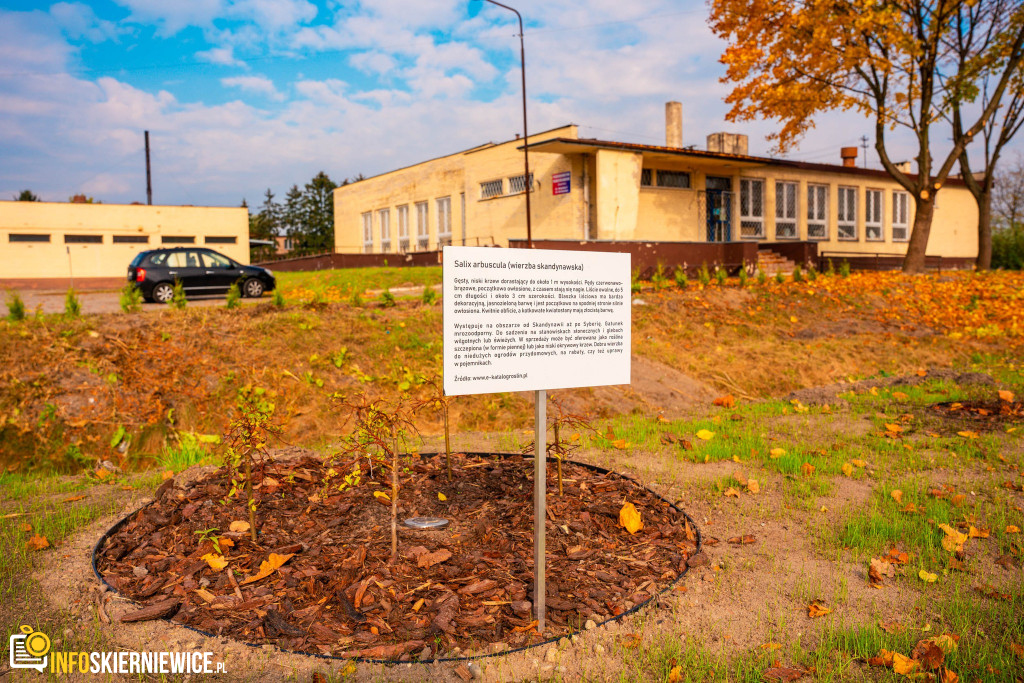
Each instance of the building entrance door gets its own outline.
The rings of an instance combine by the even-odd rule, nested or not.
[[[700,194],[699,198],[703,207],[703,213],[706,221],[707,241],[712,242],[731,242],[731,215],[733,194],[731,190],[731,179],[726,177],[718,177],[708,176],[706,180],[706,190]]]

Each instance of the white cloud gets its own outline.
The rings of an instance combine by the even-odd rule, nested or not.
[[[121,34],[126,32],[125,28],[119,27],[113,22],[99,19],[91,7],[81,3],[58,2],[51,6],[49,12],[69,37],[84,39],[94,43],[115,39]]]
[[[236,77],[229,77],[220,79],[221,84],[227,87],[235,87],[247,92],[263,95],[277,101],[283,101],[285,98],[284,94],[279,92],[271,80],[263,76],[238,76]]]
[[[234,50],[230,47],[217,47],[209,50],[196,52],[195,57],[201,61],[205,61],[214,64],[245,67],[246,63],[234,57]]]

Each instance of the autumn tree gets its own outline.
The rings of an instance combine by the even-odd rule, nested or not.
[[[975,200],[978,208],[978,237],[979,251],[976,263],[977,269],[991,268],[992,256],[992,197],[998,163],[1004,149],[1024,125],[1024,66],[1019,66],[1008,81],[1001,105],[983,126],[974,147],[975,154],[979,155],[982,165],[979,171],[973,172],[966,144],[959,158],[962,178]],[[973,51],[969,43],[975,32],[983,31],[981,42],[990,43],[998,35],[1007,33],[1005,24],[1014,18],[1008,8],[1017,5],[1017,0],[1000,0],[987,3],[967,3],[958,10],[957,23],[961,28],[953,33],[955,41],[950,47],[958,57],[958,72],[966,75],[968,95],[978,90],[978,97],[963,98],[972,103],[980,97],[980,108],[985,109],[994,95],[993,90],[1000,81],[997,67],[971,62]],[[954,139],[963,138],[963,109],[965,102],[958,98],[952,101],[952,120]],[[970,77],[972,70],[984,72],[976,85]]]
[[[782,121],[782,129],[770,137],[781,151],[789,148],[813,126],[816,116],[829,110],[855,110],[874,120],[875,148],[887,173],[913,196],[915,207],[914,225],[903,268],[904,272],[922,272],[937,195],[970,141],[982,131],[1001,104],[1004,95],[1024,60],[1024,5],[1001,0],[712,0],[710,22],[715,33],[730,42],[721,59],[728,69],[723,81],[736,84],[727,99],[730,120],[750,120],[766,116]],[[992,79],[989,101],[974,108],[945,155],[933,156],[933,126],[950,120],[956,103],[964,116],[979,93],[978,83],[985,78]],[[910,132],[916,141],[917,175],[902,172],[890,158],[886,134],[899,128]],[[963,11],[968,6],[979,7],[978,11]]]

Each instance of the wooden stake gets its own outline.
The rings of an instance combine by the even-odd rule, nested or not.
[[[535,519],[535,572],[534,600],[538,634],[542,634],[545,626],[545,559],[546,487],[546,390],[535,391],[535,442],[534,446],[535,462],[535,486],[534,497]]]

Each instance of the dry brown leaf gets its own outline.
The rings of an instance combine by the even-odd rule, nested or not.
[[[893,653],[893,671],[898,674],[907,675],[915,672],[919,670],[920,664],[916,661],[905,656],[897,652]]]
[[[626,502],[621,509],[619,515],[619,524],[631,534],[636,533],[644,528],[641,518],[641,514],[632,503]]]
[[[36,533],[30,538],[26,544],[29,550],[38,551],[50,547],[50,543],[45,536]]]
[[[61,503],[69,503],[74,502],[85,499],[87,497],[84,493],[79,495],[71,496],[63,499]]]
[[[780,457],[786,454],[785,449],[779,448],[774,448],[769,451],[769,455],[771,459],[775,459]]]
[[[904,627],[898,621],[892,620],[883,622],[879,621],[879,627],[884,631],[891,634],[897,634],[903,631]],[[888,665],[886,666],[891,666],[891,658]]]
[[[979,530],[973,526],[969,526],[968,537],[971,538],[988,538],[991,532],[987,529],[983,529]]]
[[[969,439],[976,439],[980,436],[976,431],[964,430],[956,433],[960,436]]]
[[[884,559],[875,558],[870,561],[869,570],[869,581],[873,584],[879,586],[884,585],[884,577],[891,577],[895,576],[895,569],[891,563]]]
[[[1006,390],[999,390],[998,395],[1000,400],[1008,403],[1012,403],[1015,397],[1013,392]]]
[[[762,676],[765,680],[770,681],[788,682],[795,681],[803,677],[809,673],[808,669],[778,666],[774,666],[765,670]]]
[[[808,616],[811,618],[817,618],[829,614],[832,610],[825,607],[823,602],[819,600],[816,600],[808,605]]]
[[[261,563],[259,572],[255,575],[247,578],[241,582],[242,586],[265,578],[270,575],[290,559],[294,554],[279,555],[275,553],[271,553],[267,559]]]
[[[232,521],[230,524],[229,529],[231,532],[242,533],[246,532],[250,530],[250,525],[248,521]]]
[[[733,474],[733,478],[742,486],[746,486],[748,481],[742,472],[737,469]]]
[[[815,471],[815,466],[805,462],[801,468],[802,471],[805,476],[811,476]]]
[[[32,527],[31,524],[27,523],[21,523],[19,526],[19,530],[26,533],[32,531]]]
[[[939,683],[958,683],[960,677],[955,672],[949,669],[944,667],[941,671],[939,681]]]
[[[228,561],[223,556],[218,553],[211,552],[202,556],[201,559],[205,561],[214,572],[218,572],[224,569],[228,565]]]
[[[729,487],[724,491],[723,495],[727,497],[734,497],[739,498],[740,494],[739,490],[734,487]]]
[[[853,459],[849,462],[855,466],[859,468],[863,468],[867,465],[866,461],[859,459]]]
[[[207,603],[210,603],[214,601],[215,597],[212,593],[204,589],[200,588],[195,590],[194,592]]]
[[[717,398],[713,401],[713,405],[719,406],[727,408],[733,408],[736,402],[735,397],[730,394]]]
[[[897,434],[903,431],[903,427],[898,424],[892,423],[886,423],[885,426],[888,432],[892,433]]]
[[[752,494],[757,494],[760,490],[758,481],[754,479],[749,479],[747,485],[747,490]]]
[[[918,661],[921,667],[926,670],[931,670],[935,669],[943,664],[946,655],[931,637],[918,642],[911,653],[911,659]]]
[[[844,475],[848,477],[852,476],[854,470],[853,465],[847,462],[842,465],[841,469]]]
[[[880,666],[888,668],[893,666],[894,662],[895,653],[885,649],[881,649],[878,655],[868,659],[867,663],[871,666]]]
[[[901,400],[905,400],[910,397],[905,393],[900,391],[895,391],[892,395],[894,399]]]
[[[936,582],[937,578],[937,574],[928,572],[924,569],[921,569],[918,574],[919,578],[924,581],[928,583],[932,583]]]
[[[1020,533],[1020,528],[1014,525],[1008,525],[1005,530],[1005,534],[1015,534]]]
[[[674,666],[670,671],[667,679],[668,683],[679,683],[683,680],[683,676],[681,666]]]
[[[945,534],[941,541],[943,548],[950,552],[958,552],[963,550],[964,543],[968,540],[968,536],[960,532],[946,524],[937,525]]]
[[[903,494],[902,490],[897,489],[891,491],[890,495],[898,504],[902,504],[903,502],[902,498]]]

